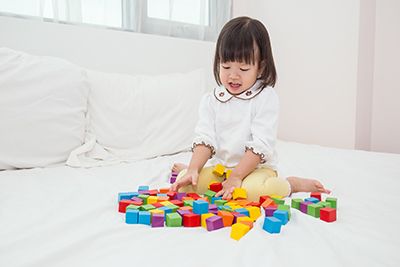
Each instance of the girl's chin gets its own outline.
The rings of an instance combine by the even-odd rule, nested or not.
[[[235,87],[229,86],[227,87],[226,87],[231,94],[236,95],[240,94],[245,91],[242,87],[243,86]]]

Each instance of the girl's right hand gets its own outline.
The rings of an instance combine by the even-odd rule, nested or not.
[[[187,170],[186,174],[180,179],[173,184],[170,189],[173,191],[177,192],[181,187],[191,184],[194,186],[198,185],[197,184],[199,174],[197,170]]]

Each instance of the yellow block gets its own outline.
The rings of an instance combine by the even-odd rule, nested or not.
[[[235,188],[233,192],[233,199],[237,199],[240,198],[246,199],[247,198],[247,194],[245,189],[241,188]]]
[[[236,222],[239,223],[243,221],[247,221],[252,222],[254,221],[250,218],[251,217],[245,216],[241,217],[237,217]]]
[[[232,225],[231,230],[230,237],[236,240],[240,240],[250,229],[251,228],[247,225],[240,223],[236,223]]]
[[[164,211],[162,210],[157,209],[153,209],[148,211],[152,214],[157,214],[155,213],[159,214],[158,213],[164,214]]]
[[[156,203],[158,201],[158,197],[156,196],[149,196],[147,199],[147,203],[149,204]]]
[[[229,178],[232,172],[232,170],[226,170],[225,175],[227,179]]]
[[[223,175],[225,171],[225,167],[223,165],[219,164],[217,164],[214,168],[213,173],[217,175],[217,176],[221,176]]]
[[[270,195],[270,198],[273,198],[282,199],[283,197],[279,195]]]
[[[210,217],[215,216],[213,213],[204,213],[206,214],[202,214],[201,217],[201,225],[203,228],[207,228],[206,221],[206,219]]]
[[[253,206],[248,206],[250,207],[245,207],[249,212],[250,215],[248,216],[254,221],[255,221],[261,216],[261,212],[259,207]]]
[[[159,203],[164,206],[172,205],[174,204],[169,201],[163,201]]]

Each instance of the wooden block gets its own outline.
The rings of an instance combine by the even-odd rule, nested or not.
[[[291,200],[291,204],[292,208],[294,208],[298,210],[300,210],[300,203],[304,201],[303,200],[299,198],[295,198]]]
[[[249,226],[250,229],[252,229],[254,224],[252,221],[241,221],[238,223],[244,224],[248,226]]]
[[[158,197],[156,196],[149,196],[147,199],[147,203],[150,204],[156,203],[158,201]]]
[[[164,227],[164,214],[162,213],[153,213],[151,219],[151,226],[154,227]]]
[[[311,192],[310,195],[310,197],[315,198],[317,198],[320,202],[321,200],[321,192]]]
[[[315,204],[321,201],[317,198],[310,197],[303,200],[306,202],[311,202]]]
[[[225,176],[227,180],[231,175],[232,171],[232,170],[229,169],[225,171]]]
[[[138,224],[142,224],[149,225],[151,224],[151,213],[147,211],[139,211],[138,218]]]
[[[127,210],[126,209],[125,218],[125,222],[128,224],[137,224],[138,222],[138,218],[139,210],[131,209]]]
[[[178,227],[182,226],[182,217],[176,212],[172,212],[174,213],[170,213],[166,214],[166,226],[171,227]]]
[[[264,208],[265,208],[271,205],[275,205],[275,204],[274,200],[269,198],[270,199],[267,199],[263,202],[261,206]]]
[[[198,214],[203,214],[208,213],[209,209],[209,203],[205,201],[201,200],[197,200],[193,202],[193,213]]]
[[[169,192],[171,190],[168,188],[162,188],[158,190],[160,191],[158,192],[165,194]]]
[[[240,223],[237,223],[232,225],[230,236],[231,238],[237,240],[237,241],[241,239],[243,236],[249,232],[250,228],[248,225]]]
[[[278,205],[277,209],[280,210],[284,210],[288,212],[288,218],[290,221],[291,217],[291,213],[290,206],[288,205]]]
[[[234,216],[230,213],[232,212],[222,211],[224,210],[219,210],[217,214],[217,215],[222,217],[224,226],[227,227],[231,226],[233,224]]]
[[[261,215],[261,211],[259,207],[251,206],[249,207],[245,207],[249,212],[249,217],[254,221],[256,221]]]
[[[225,167],[223,165],[219,164],[218,164],[214,167],[213,172],[214,174],[218,176],[222,176],[223,175],[225,171]]]
[[[189,197],[195,200],[196,200],[201,197],[196,193],[192,192],[188,192],[190,193],[186,193],[187,197]]]
[[[209,186],[209,188],[212,192],[213,191],[216,193],[220,191],[221,189],[222,191],[223,186],[222,188],[222,183],[217,182],[213,182],[215,183],[211,183]]]
[[[266,218],[267,217],[272,217],[274,212],[277,210],[277,206],[275,205],[270,205],[264,208]]]
[[[307,210],[307,214],[312,216],[316,218],[319,218],[320,216],[320,209],[324,207],[318,203],[319,204],[312,204],[308,205]]]
[[[314,203],[310,202],[306,202],[304,201],[300,203],[300,211],[307,214],[308,210],[308,207],[307,206]]]
[[[207,218],[206,219],[206,227],[208,231],[212,231],[220,229],[224,227],[223,221],[222,217],[215,215],[216,216],[211,216]]]
[[[123,200],[119,201],[119,207],[118,211],[122,213],[125,213],[126,211],[126,207],[132,204],[134,205],[135,202],[131,200],[127,199],[121,199]]]
[[[199,227],[201,224],[201,216],[199,214],[189,213],[183,215],[183,226],[186,227]]]
[[[211,202],[213,196],[214,198],[215,194],[217,193],[211,190],[206,190],[208,191],[204,192],[204,196],[207,197],[208,201]]]
[[[233,199],[235,200],[240,198],[245,199],[247,198],[247,194],[245,189],[241,188],[235,188],[232,195],[233,195]]]
[[[273,213],[273,217],[277,218],[278,219],[282,222],[282,225],[286,225],[289,220],[289,216],[287,211],[285,210],[277,210]]]
[[[320,211],[320,219],[326,222],[332,222],[336,221],[336,215],[337,217],[336,210],[337,209],[331,208],[321,208]]]
[[[173,200],[170,201],[170,202],[175,205],[181,207],[185,206],[184,205],[183,201],[175,199]]]
[[[281,229],[282,223],[278,218],[274,217],[265,217],[263,227],[264,230],[268,232],[273,234],[276,233],[280,233]]]
[[[261,206],[264,202],[265,201],[268,199],[272,199],[267,195],[262,195],[264,196],[260,196],[259,201],[260,204],[261,202]]]
[[[337,207],[337,198],[331,197],[329,197],[324,200],[329,203],[330,203],[332,208],[336,209]]]
[[[201,214],[201,225],[203,228],[207,228],[206,221],[207,218],[214,216],[217,216],[212,213],[204,213],[206,214]]]

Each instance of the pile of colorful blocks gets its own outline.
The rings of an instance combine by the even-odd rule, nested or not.
[[[231,227],[230,237],[238,241],[253,228],[253,224],[261,215],[261,209],[263,209],[265,214],[263,226],[264,230],[270,233],[279,233],[282,225],[287,224],[291,217],[290,206],[285,204],[285,200],[278,196],[261,196],[258,202],[251,202],[246,200],[247,196],[245,190],[241,188],[236,188],[233,193],[233,199],[229,201],[224,200],[220,197],[215,197],[216,192],[222,190],[222,183],[211,183],[207,191],[201,196],[194,192],[190,193],[171,192],[168,187],[160,190],[151,189],[147,186],[139,186],[138,192],[126,192],[118,194],[119,212],[125,213],[125,222],[128,224],[144,224],[153,227],[202,227],[210,231],[214,231],[226,227]],[[292,199],[292,207],[303,211],[307,210],[307,214],[318,217],[322,220],[330,222],[336,220],[336,199],[328,198],[323,202],[319,202],[317,192],[310,197],[304,200],[300,199]]]

